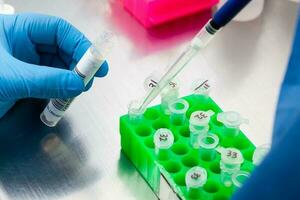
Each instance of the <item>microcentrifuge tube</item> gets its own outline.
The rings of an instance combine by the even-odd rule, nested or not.
[[[232,174],[240,170],[241,165],[244,161],[243,155],[242,154],[238,149],[232,148],[222,148],[222,147],[217,150],[221,153],[220,170],[221,168],[221,182],[227,187],[233,186],[232,185]]]
[[[103,56],[110,48],[112,44],[112,34],[105,32],[105,33],[100,35],[100,36],[85,53],[80,60],[76,66],[75,65],[74,71],[83,81],[86,86],[94,76],[101,66],[105,61],[105,59]],[[40,116],[42,122],[47,126],[54,127],[59,121],[63,116],[65,112],[69,107],[75,98],[71,98],[67,99],[50,99],[50,101]]]
[[[237,188],[241,188],[245,181],[250,177],[250,173],[246,171],[237,171],[233,173],[232,176],[232,182],[236,189]]]
[[[177,80],[176,79],[169,82],[169,83],[161,92],[161,108],[164,114],[169,115],[170,113],[168,106],[170,102],[174,101],[174,100],[178,99],[179,95],[179,84]],[[146,90],[147,91],[148,91],[158,86],[158,83],[160,79],[160,76],[158,72],[153,72],[150,76],[145,79],[144,86]]]
[[[223,123],[227,129],[226,132],[227,136],[236,136],[239,134],[240,130],[240,125],[244,123],[249,123],[249,120],[242,117],[239,113],[231,111],[227,112],[220,113],[217,115],[217,119],[218,121]]]
[[[140,110],[139,108],[140,102],[136,100],[132,101],[131,101],[128,107],[128,114],[130,123],[136,124],[140,122],[143,118],[143,113],[144,115],[145,110]]]
[[[271,147],[270,146],[269,144],[263,144],[265,145],[258,146],[255,150],[253,154],[253,155],[252,159],[254,164],[257,166],[262,162],[265,157],[269,152]]]
[[[165,87],[161,94],[161,108],[164,113],[165,114],[169,115],[170,114],[169,105],[172,102],[178,99],[179,95],[179,85],[177,81],[171,81],[168,86]]]
[[[201,97],[205,99],[206,98],[208,98],[211,90],[211,82],[207,79],[199,79],[195,81],[194,82],[192,85],[192,89],[194,93],[194,97],[195,96],[200,98]]]
[[[189,105],[187,101],[183,99],[178,99],[176,100],[171,102],[168,106],[171,114],[170,116],[170,120],[172,124],[176,125],[180,125],[184,124],[184,123],[186,119],[186,113],[189,107]]]
[[[154,136],[155,152],[159,160],[165,160],[169,158],[170,151],[170,147],[173,145],[174,141],[174,136],[170,129],[162,128],[160,129],[159,129],[155,132]]]
[[[214,113],[214,112],[210,110],[208,111],[196,111],[192,113],[189,120],[190,138],[190,142],[192,147],[195,148],[199,148],[200,143],[199,138],[202,135],[208,134],[207,133],[209,129],[209,124],[210,118]]]
[[[185,178],[186,185],[188,193],[188,196],[192,198],[199,198],[200,195],[201,197],[201,189],[205,184],[207,181],[207,172],[204,168],[197,166],[195,166],[187,171]]]
[[[219,137],[215,134],[211,133],[207,133],[209,134],[201,135],[199,139],[200,147],[199,151],[200,157],[203,160],[207,161],[211,161],[215,159],[217,155],[217,151],[216,149],[219,144]]]

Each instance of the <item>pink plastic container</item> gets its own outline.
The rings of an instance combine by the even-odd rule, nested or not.
[[[219,2],[219,0],[123,0],[124,7],[133,15],[147,28],[148,28],[162,24],[179,18],[197,13],[207,9],[211,8]]]

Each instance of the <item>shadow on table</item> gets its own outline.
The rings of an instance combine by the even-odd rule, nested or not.
[[[87,156],[79,141],[74,138],[68,126],[67,119],[62,120],[55,128],[51,128],[44,125],[39,119],[39,115],[45,106],[45,102],[40,100],[32,99],[27,100],[22,100],[15,105],[0,121],[0,178],[3,188],[12,199],[24,199],[24,197],[30,197],[30,199],[41,199],[46,193],[47,197],[52,195],[56,196],[70,192],[88,185],[97,179],[100,173],[86,164]]]
[[[153,191],[152,191],[150,187],[139,173],[132,163],[131,163],[121,150],[120,153],[120,157],[118,163],[118,173],[119,177],[123,183],[129,189],[133,196],[137,199],[152,200],[156,200],[157,198]]]

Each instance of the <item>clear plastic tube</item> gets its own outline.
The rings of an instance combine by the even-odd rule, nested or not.
[[[172,114],[171,113],[169,109],[169,104],[178,99],[179,95],[179,85],[177,81],[173,81],[167,86],[165,88],[162,92],[161,95],[161,108],[164,113],[164,114],[168,115]]]
[[[232,148],[219,148],[218,150],[221,154],[220,169],[221,167],[221,182],[227,187],[233,186],[232,185],[232,174],[240,170],[241,165],[244,161],[243,155],[242,154],[238,149]]]
[[[179,97],[179,85],[178,80],[174,80],[170,82],[169,83],[162,91],[161,94],[161,109],[165,115],[170,115],[170,112],[168,106],[170,103],[178,99]],[[153,72],[150,76],[145,79],[144,86],[146,91],[149,91],[154,88],[158,86],[158,82],[161,76],[160,73],[156,72]]]
[[[227,128],[226,132],[227,136],[233,136],[233,137],[238,135],[240,131],[240,125],[244,123],[249,123],[249,120],[244,118],[238,113],[233,111],[231,111],[227,112],[220,113],[217,115],[217,119],[218,121],[223,123]]]
[[[85,53],[78,63],[74,69],[74,71],[83,81],[85,86],[92,79],[101,66],[105,62],[105,58],[103,56],[110,48],[112,44],[112,34],[106,32],[100,36]],[[50,101],[40,116],[41,121],[46,125],[50,127],[54,127],[59,121],[63,116],[65,112],[69,107],[75,98],[70,98],[68,99],[50,99]]]
[[[155,149],[155,153],[159,160],[165,160],[169,158],[170,150],[170,149],[174,142],[174,136],[170,129],[162,128],[156,131],[154,135],[154,139]]]
[[[204,168],[197,166],[196,166],[187,171],[185,178],[186,185],[189,197],[193,198],[201,196],[201,189],[207,181],[207,172]]]
[[[196,111],[191,114],[191,116],[189,120],[190,138],[190,143],[193,148],[198,149],[200,145],[200,140],[199,140],[201,136],[207,134],[209,129],[209,124],[210,118],[214,113],[214,112],[210,110],[208,111]]]
[[[233,185],[237,188],[241,188],[245,181],[250,177],[250,173],[245,171],[238,171],[232,174],[232,181]]]
[[[128,111],[129,121],[134,124],[140,123],[143,118],[143,113],[145,112],[144,110],[140,110],[139,107],[139,103],[140,105],[139,101],[135,100],[131,102],[130,103],[128,106]]]
[[[211,161],[215,159],[217,155],[217,151],[216,149],[219,144],[219,137],[215,134],[210,133],[208,134],[207,134],[200,136],[199,141],[200,141],[199,144],[200,147],[199,152],[201,159],[207,161]]]
[[[186,111],[188,110],[189,106],[188,102],[186,100],[182,99],[179,99],[174,101],[169,104],[169,109],[171,114],[170,119],[172,124],[176,125],[180,125],[184,124],[184,123],[186,119]]]
[[[209,95],[211,91],[211,84],[209,80],[207,79],[201,79],[194,81],[194,83],[192,85],[192,91],[194,92],[194,96],[197,98],[201,99],[206,100],[209,98]]]
[[[190,126],[190,128],[189,126],[191,132],[194,131],[199,131],[203,130],[208,126],[210,119],[211,116],[214,115],[214,112],[210,110],[208,111],[196,111],[192,113],[189,120]]]

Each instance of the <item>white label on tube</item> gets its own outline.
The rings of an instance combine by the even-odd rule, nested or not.
[[[105,60],[103,57],[99,58],[97,58],[91,53],[91,49],[90,49],[86,51],[86,52],[80,61],[79,61],[74,70],[77,74],[83,78],[85,86],[90,80],[91,80],[99,69],[102,64],[103,64]]]

